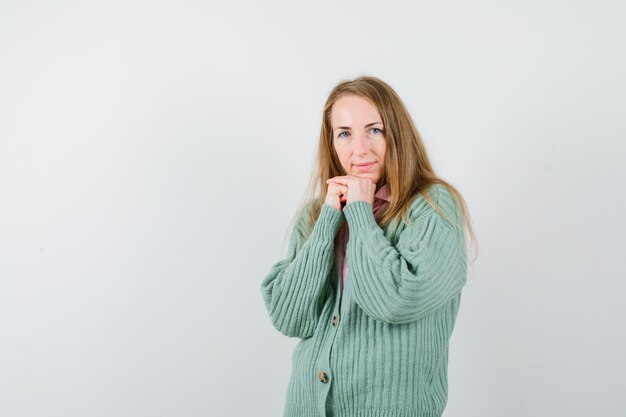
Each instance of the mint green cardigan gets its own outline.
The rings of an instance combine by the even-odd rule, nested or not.
[[[286,401],[283,417],[441,417],[446,404],[448,388],[447,373],[449,339],[454,326],[466,277],[466,254],[460,213],[449,191],[441,185],[435,185],[428,191],[450,222],[440,216],[420,194],[410,205],[408,226],[402,221],[394,234],[391,225],[381,229],[374,217],[372,204],[365,201],[351,201],[340,211],[327,204],[323,205],[310,235],[305,239],[308,203],[292,230],[287,257],[275,263],[261,285],[262,296],[274,327],[284,335],[301,339],[293,350],[291,376],[286,392]],[[334,258],[334,238],[344,219],[348,221],[350,233],[346,251],[348,273],[343,292],[339,291],[339,270]]]

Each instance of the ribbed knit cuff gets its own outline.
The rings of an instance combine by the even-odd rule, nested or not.
[[[312,234],[318,234],[323,237],[334,239],[336,234],[344,220],[343,213],[329,204],[324,203],[321,208],[320,214],[316,222],[312,231]]]
[[[360,228],[378,227],[373,211],[373,206],[369,202],[361,200],[357,200],[344,205],[343,212],[348,222],[350,229],[353,230]]]

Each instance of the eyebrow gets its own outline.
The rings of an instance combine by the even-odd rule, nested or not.
[[[384,124],[381,122],[371,122],[373,123],[366,124],[364,127],[366,128],[372,126],[376,124]],[[340,126],[333,130],[340,129],[344,129],[351,130],[351,128],[346,126]]]

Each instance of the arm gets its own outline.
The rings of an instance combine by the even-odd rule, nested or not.
[[[334,254],[334,238],[343,220],[342,212],[329,205],[323,204],[320,214],[307,240],[303,239],[304,223],[308,216],[305,209],[296,223],[291,235],[287,257],[275,263],[261,285],[261,290],[265,304],[275,328],[286,336],[304,338],[312,336],[319,319],[323,302],[322,297],[329,283],[328,274],[332,266]]]
[[[459,231],[449,224],[430,206],[415,219],[403,230],[395,247],[387,239],[374,218],[372,205],[368,202],[360,200],[351,202],[344,207],[343,212],[348,222],[350,234],[347,250],[348,266],[352,283],[352,294],[356,303],[372,318],[385,322],[399,324],[419,320],[443,305],[459,293],[466,282],[466,263],[464,242]]]

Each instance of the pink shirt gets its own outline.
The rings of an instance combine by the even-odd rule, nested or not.
[[[341,290],[343,290],[345,276],[347,276],[348,263],[345,256],[346,252],[347,243],[349,239],[348,221],[344,221],[344,223],[339,229],[335,243],[335,256],[337,260],[337,263],[341,272]],[[391,199],[388,189],[388,185],[384,184],[376,193],[374,197],[373,210],[374,216],[377,217],[378,213],[387,206]]]

